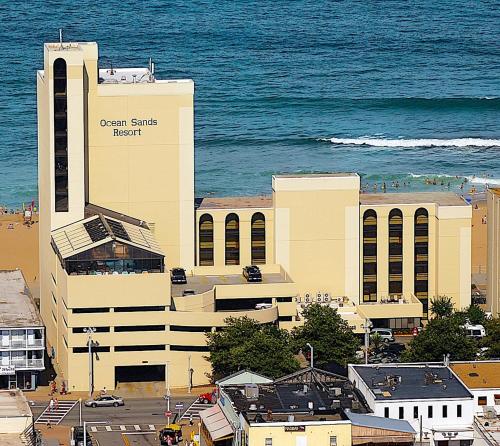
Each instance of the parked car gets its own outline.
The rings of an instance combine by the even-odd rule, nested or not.
[[[381,337],[384,342],[393,342],[395,341],[392,329],[388,328],[372,328],[371,331],[371,335],[378,333]]]
[[[258,266],[252,265],[250,266],[245,266],[243,269],[243,276],[246,278],[247,282],[262,282],[262,275],[260,270]]]
[[[199,402],[203,403],[204,404],[209,404],[213,403],[213,405],[216,401],[216,398],[215,393],[213,390],[212,392],[208,392],[200,394],[198,398]]]
[[[99,407],[105,407],[112,406],[116,407],[124,405],[124,401],[121,397],[112,395],[102,395],[95,398],[90,399],[85,401],[85,406],[94,408]]]
[[[185,271],[183,268],[175,268],[171,269],[171,283],[174,284],[186,284],[187,282]]]
[[[171,445],[176,445],[181,443],[183,438],[182,433],[181,426],[175,424],[171,424],[166,426],[162,429],[161,429],[158,436],[160,441],[160,445],[168,445],[169,443],[168,441],[170,437]]]
[[[466,335],[469,337],[477,338],[481,338],[486,336],[486,332],[484,326],[479,324],[475,325],[469,324],[465,324],[464,327],[466,331]]]
[[[84,444],[83,426],[74,426],[71,428],[70,435],[70,440],[72,441],[75,446],[83,446]],[[93,446],[93,444],[92,440],[88,431],[87,432],[86,437],[86,441],[87,445],[85,446]]]
[[[272,307],[272,304],[270,303],[259,303],[255,305],[255,309],[257,310],[268,309]]]

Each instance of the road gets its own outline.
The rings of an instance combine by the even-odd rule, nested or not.
[[[88,422],[97,421],[104,424],[95,425],[96,432],[91,432],[93,438],[97,439],[100,446],[142,446],[159,445],[156,433],[161,426],[166,424],[166,401],[162,398],[142,398],[138,399],[125,399],[125,406],[119,407],[113,407],[89,408],[82,405],[82,419]],[[77,404],[62,420],[61,424],[69,426],[79,425],[79,408]],[[195,400],[194,396],[187,398],[172,397],[170,403],[171,411],[175,413],[175,404],[183,402],[185,409]],[[49,402],[37,402],[31,409],[36,420]],[[173,416],[171,422],[175,421]]]

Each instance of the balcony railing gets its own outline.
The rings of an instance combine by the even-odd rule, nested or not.
[[[44,348],[44,339],[30,339],[24,338],[22,339],[10,339],[6,342],[3,340],[0,341],[0,350],[11,349],[21,349]]]
[[[26,368],[40,368],[44,366],[44,361],[45,360],[36,358],[37,359],[21,358],[11,358],[8,364],[1,363],[3,364],[0,365],[8,365],[12,366],[17,369]]]

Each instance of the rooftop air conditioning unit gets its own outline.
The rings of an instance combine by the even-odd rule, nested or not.
[[[495,408],[491,406],[485,406],[483,409],[483,413],[485,418],[488,419],[495,419],[497,418],[495,410]]]
[[[339,409],[341,407],[341,403],[340,400],[332,400],[331,407],[331,409]]]
[[[259,389],[257,384],[246,384],[245,387],[245,397],[248,399],[258,399],[259,397]]]
[[[331,388],[331,390],[335,396],[340,396],[342,393],[342,389],[339,387],[335,387]]]

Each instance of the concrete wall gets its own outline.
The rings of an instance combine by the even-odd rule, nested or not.
[[[487,286],[487,305],[493,316],[498,317],[500,313],[500,189],[488,190],[487,197]]]

